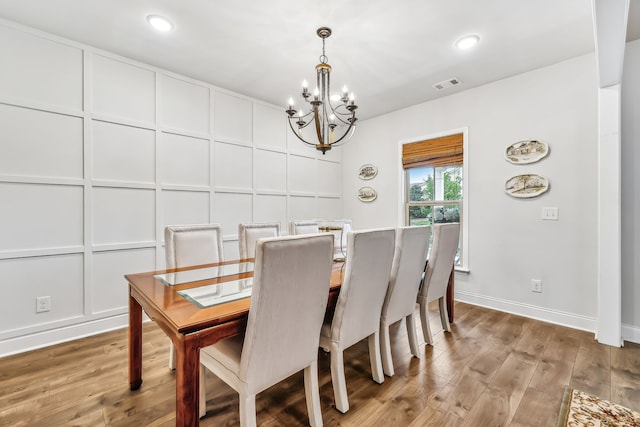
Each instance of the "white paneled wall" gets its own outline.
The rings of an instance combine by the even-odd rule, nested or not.
[[[0,302],[0,356],[127,325],[128,293],[124,274],[164,268],[163,228],[170,224],[222,222],[225,258],[238,258],[237,229],[240,222],[279,221],[285,234],[291,219],[342,218],[341,149],[334,149],[325,156],[299,142],[287,128],[284,109],[96,49],[0,20],[0,57],[11,58],[0,67],[0,272],[5,297]],[[36,314],[36,297],[50,296],[51,311]]]

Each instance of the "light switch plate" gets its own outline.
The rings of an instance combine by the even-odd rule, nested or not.
[[[557,207],[543,207],[542,210],[541,219],[544,220],[553,220],[558,221],[559,211]]]

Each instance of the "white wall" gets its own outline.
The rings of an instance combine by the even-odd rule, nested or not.
[[[597,84],[594,55],[586,55],[437,100],[421,104],[360,123],[353,140],[344,147],[344,213],[358,228],[399,225],[403,220],[399,213],[401,172],[399,142],[468,126],[468,176],[464,178],[467,189],[469,230],[468,273],[456,273],[456,299],[592,331],[596,315],[596,236]],[[550,191],[532,199],[514,199],[504,193],[504,183],[508,178],[523,173],[536,173],[550,179]],[[539,139],[550,145],[550,155],[540,162],[529,165],[512,165],[503,158],[507,145],[523,139]],[[368,204],[359,202],[355,196],[362,183],[356,176],[359,165],[371,162],[379,167],[379,175],[367,183],[378,191],[378,200]],[[541,221],[541,207],[559,207],[559,221]],[[531,279],[541,279],[543,293],[531,293]]]
[[[0,20],[0,57],[6,59],[0,69],[0,272],[3,297],[0,303],[0,356],[126,325],[128,298],[124,274],[164,268],[163,228],[169,224],[221,222],[224,230],[224,250],[226,259],[238,258],[237,227],[239,222],[280,221],[284,234],[290,219],[342,218],[341,149],[337,149],[324,156],[296,141],[287,129],[283,106],[275,106],[66,40]],[[35,314],[37,296],[51,296],[52,310]]]
[[[640,39],[626,45],[622,90],[622,138],[621,142],[622,166],[622,277],[622,315],[623,331],[627,331],[627,336],[633,334],[634,339],[629,339],[635,342],[640,342],[640,185],[640,173],[637,169],[640,164],[640,96]]]

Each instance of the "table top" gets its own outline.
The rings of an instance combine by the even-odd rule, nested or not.
[[[253,271],[237,272],[233,271],[234,266],[245,265],[252,263],[254,259],[245,259],[183,268],[124,275],[130,286],[131,295],[142,305],[149,316],[160,315],[179,332],[184,334],[224,323],[229,321],[246,317],[250,306],[250,298],[246,297],[210,306],[204,306],[194,303],[182,295],[187,291],[211,285],[237,281],[253,277]],[[330,292],[338,292],[343,279],[344,263],[338,262],[333,264],[330,287]],[[187,272],[189,279],[188,283],[180,283],[180,279],[176,280],[171,273]],[[168,284],[172,277],[175,285]],[[212,269],[212,267],[221,267],[225,268]],[[215,277],[216,270],[220,275]],[[208,276],[206,279],[196,280]]]

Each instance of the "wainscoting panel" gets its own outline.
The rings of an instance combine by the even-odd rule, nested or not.
[[[0,99],[12,98],[22,100],[27,103],[35,103],[78,110],[82,110],[83,100],[83,50],[42,37],[5,26],[0,26],[0,58],[4,59],[0,68]]]
[[[91,314],[99,314],[104,311],[113,314],[114,310],[125,314],[128,309],[128,287],[124,275],[134,272],[151,271],[156,270],[156,248],[144,248],[142,249],[120,250],[93,252],[91,308]],[[158,260],[164,264],[164,259]]]
[[[287,226],[287,215],[286,202],[287,200],[286,195],[257,194],[255,198],[255,203],[253,216],[255,222],[264,222],[275,221],[280,222],[281,230],[281,234],[286,234]]]
[[[0,175],[7,175],[58,178],[83,178],[83,121],[81,117],[59,114],[0,104],[0,127],[2,148],[0,152]]]
[[[160,195],[160,208],[163,217],[161,224],[159,239],[164,239],[164,228],[168,225],[193,224],[201,224],[209,222],[210,214],[209,210],[210,202],[210,195],[209,191],[179,191],[163,190]]]
[[[252,122],[253,118],[252,111],[252,104],[250,100],[230,95],[226,93],[216,91],[214,95],[214,136],[216,141],[234,142],[248,145],[252,145]]]
[[[92,124],[93,156],[93,178],[99,180],[133,182],[151,184],[155,183],[155,132],[152,130],[93,120]]]
[[[341,164],[323,160],[318,160],[317,164],[318,170],[318,174],[317,176],[318,182],[317,186],[319,195],[329,195],[339,197],[342,190],[341,186],[342,178],[341,180],[342,171]]]
[[[160,133],[159,150],[160,163],[159,168],[160,181],[162,184],[181,185],[200,186],[208,188],[210,179],[209,172],[210,161],[209,140],[166,133]]]
[[[287,147],[286,140],[286,124],[283,120],[284,114],[284,108],[276,108],[260,104],[254,104],[254,118],[253,125],[254,145],[257,147],[263,147],[285,152]]]
[[[0,340],[16,334],[15,330],[28,329],[46,329],[48,323],[75,317],[81,317],[83,313],[83,254],[68,254],[62,255],[34,257],[0,260],[0,274],[7,292],[12,297],[0,299],[0,313],[2,313],[2,322],[0,322]],[[51,311],[36,313],[36,297],[49,296],[51,301]]]
[[[0,241],[0,251],[15,251],[64,247],[76,247],[83,244],[83,188],[79,186],[46,184],[16,183],[0,183],[0,198],[2,205],[0,212],[0,222],[2,229]]]
[[[210,97],[209,88],[201,85],[160,74],[159,75],[159,117],[161,125],[173,128],[202,133],[209,134],[210,130],[210,112],[209,108],[210,102]]]
[[[155,240],[155,191],[146,189],[99,187],[93,189],[93,243],[98,245],[109,244],[119,244]]]
[[[99,55],[92,55],[92,111],[98,113],[151,123],[155,121],[155,72]]]
[[[312,196],[297,196],[291,195],[288,202],[289,208],[288,217],[292,220],[302,220],[318,218],[317,203],[316,197]]]
[[[294,155],[289,155],[288,174],[288,188],[290,192],[296,193],[300,192],[308,194],[315,194],[317,190],[317,171],[316,160],[313,158]]]
[[[286,153],[275,152],[259,149],[255,149],[254,154],[254,166],[255,180],[254,185],[257,191],[271,191],[286,192],[287,183],[286,178],[287,166],[286,168],[287,158]]]
[[[245,146],[215,141],[214,146],[214,180],[216,188],[227,188],[251,190],[253,187],[252,148]]]
[[[221,223],[223,228],[223,234],[226,239],[237,239],[239,223],[247,223],[253,221],[252,213],[253,199],[253,195],[248,193],[234,193],[216,192],[214,196],[214,211],[212,217],[212,222]]]

